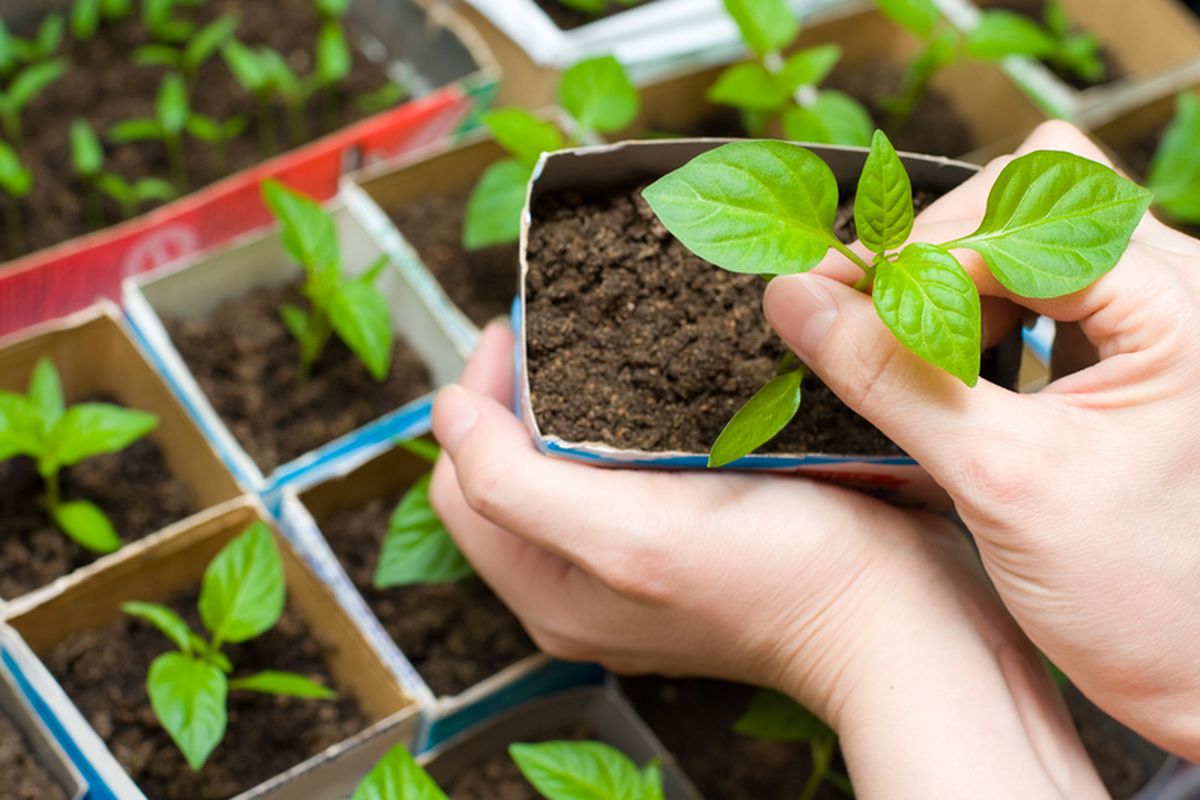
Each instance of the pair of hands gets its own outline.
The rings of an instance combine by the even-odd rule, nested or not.
[[[548,653],[564,658],[598,660],[618,671],[712,676],[774,687],[796,698],[837,728],[860,796],[979,796],[991,786],[999,797],[1104,796],[1030,639],[1103,709],[1169,750],[1200,759],[1200,619],[1191,600],[1200,581],[1200,544],[1188,523],[1200,517],[1200,432],[1189,424],[1200,394],[1200,244],[1147,217],[1120,265],[1086,291],[1056,301],[1021,301],[1022,307],[1081,327],[1101,361],[1032,395],[1018,395],[985,382],[970,390],[908,353],[878,321],[869,298],[844,285],[857,271],[834,253],[815,273],[773,280],[764,303],[769,320],[788,344],[847,403],[908,451],[947,489],[976,541],[996,596],[959,531],[938,517],[901,511],[853,492],[785,476],[599,470],[541,456],[505,403],[512,395],[511,334],[499,325],[489,327],[460,384],[441,393],[434,411],[435,431],[446,452],[435,471],[432,499],[462,550]],[[922,213],[916,235],[950,239],[976,228],[1003,159]],[[1023,313],[972,251],[957,253],[984,295],[985,331],[1003,332]],[[1041,127],[1020,150],[1061,149],[1104,161],[1084,135],[1059,122]]]

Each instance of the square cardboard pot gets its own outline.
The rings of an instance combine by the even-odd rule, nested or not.
[[[388,414],[265,474],[238,442],[201,389],[172,342],[163,323],[163,318],[199,319],[210,315],[222,302],[240,297],[258,287],[277,287],[298,279],[303,271],[286,255],[277,227],[267,232],[252,235],[212,254],[188,258],[149,277],[130,279],[124,283],[124,299],[128,316],[152,360],[237,477],[248,488],[266,494],[308,472],[322,470],[339,455],[366,446],[404,436],[429,410],[431,395],[419,398]],[[436,387],[454,380],[461,370],[464,357],[461,345],[443,311],[429,306],[408,272],[389,265],[375,283],[388,300],[399,341],[404,342],[422,358]],[[385,250],[339,202],[331,207],[339,235],[347,275],[362,274]]]
[[[104,302],[59,321],[38,326],[20,335],[0,339],[0,389],[25,393],[34,366],[41,357],[52,358],[59,370],[67,403],[73,403],[103,395],[126,407],[152,412],[159,417],[159,425],[149,436],[160,448],[171,472],[189,489],[198,511],[237,497],[242,492],[200,430],[130,336],[115,304]],[[54,590],[47,585],[19,598],[6,598],[18,605],[30,603]],[[116,556],[100,556],[95,563],[107,563]]]
[[[115,798],[135,800],[145,797],[61,687],[39,661],[69,634],[104,627],[121,615],[120,604],[134,600],[160,602],[198,585],[208,564],[220,549],[254,522],[267,519],[264,510],[251,498],[242,498],[206,512],[192,524],[153,541],[134,543],[102,568],[88,568],[59,583],[39,603],[8,615],[8,621],[27,647],[25,657],[17,656],[18,668],[43,697],[48,709],[94,767],[103,787]],[[305,564],[282,536],[275,534],[283,560],[290,606],[304,619],[310,634],[325,646],[330,672],[338,687],[356,697],[372,724],[359,734],[295,766],[283,774],[238,796],[239,800],[261,797],[270,787],[323,762],[383,729],[420,713],[413,696],[390,674],[339,604],[334,594]]]

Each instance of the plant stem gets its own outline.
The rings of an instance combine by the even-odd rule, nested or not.
[[[304,142],[306,138],[306,134],[304,117],[305,103],[301,100],[292,100],[287,103],[289,136],[293,147],[298,146]]]
[[[10,144],[14,149],[19,151],[22,147],[22,133],[19,112],[10,111],[4,115],[4,126],[5,134]]]
[[[188,181],[183,151],[182,137],[175,135],[171,135],[166,137],[165,141],[172,180],[181,194],[186,193]]]
[[[85,212],[90,230],[96,230],[103,227],[103,212],[101,198],[93,180],[87,179],[87,184],[84,201],[85,205]]]
[[[47,502],[51,512],[59,506],[61,502],[61,494],[59,472],[56,470],[45,477]]]
[[[307,381],[311,376],[313,366],[323,350],[332,332],[331,324],[325,311],[315,303],[309,319],[309,338],[301,343],[301,352],[300,375],[302,381]]]
[[[868,264],[864,259],[854,252],[847,246],[835,238],[832,240],[834,248],[846,257],[864,272],[864,278],[868,279],[868,286],[870,280],[874,279],[875,268]],[[858,285],[862,283],[861,278],[859,282],[854,285],[861,290],[865,290]]]
[[[18,256],[24,251],[25,244],[22,215],[16,198],[5,195],[5,214],[10,254],[14,258]]]
[[[813,800],[817,792],[826,779],[833,753],[836,747],[836,739],[832,738],[815,740],[810,743],[813,764],[813,768],[800,795],[797,800]]]
[[[275,114],[275,110],[267,97],[261,94],[257,98],[258,132],[260,150],[264,158],[272,156],[277,152],[277,138]]]
[[[334,103],[335,96],[334,93],[335,87],[331,85],[326,87],[321,91],[320,109],[320,114],[322,134],[334,130],[336,123],[334,119],[336,107]]]

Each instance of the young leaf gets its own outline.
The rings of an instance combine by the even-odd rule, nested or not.
[[[969,55],[979,59],[996,59],[1017,55],[1039,58],[1044,57],[1055,51],[1056,41],[1038,25],[1021,14],[1004,10],[991,10],[983,13],[975,27],[971,30],[966,39],[966,48]]]
[[[1168,216],[1181,223],[1200,224],[1200,93],[1182,93],[1177,99],[1177,110],[1149,167],[1147,186],[1154,193],[1157,203]]]
[[[536,744],[513,744],[508,747],[509,754],[527,780],[545,797],[551,800],[606,800],[642,797],[642,776],[637,766],[625,755],[609,745],[594,741],[580,742],[555,741]]]
[[[866,146],[870,144],[874,123],[868,111],[849,95],[837,91],[827,90],[818,93],[815,102],[810,106],[791,106],[783,111],[783,124],[785,136],[790,140],[815,143],[857,146]]]
[[[978,291],[969,275],[948,251],[933,245],[914,243],[905,248],[894,262],[884,260],[879,263],[873,294],[874,305],[880,318],[902,344],[918,356],[948,372],[970,386],[975,386],[979,376],[981,352],[981,307]]]
[[[270,529],[263,522],[256,522],[222,549],[209,564],[204,575],[199,601],[201,618],[217,643],[231,642],[236,643],[254,638],[271,629],[278,621],[285,605],[286,591],[282,561]]]
[[[864,165],[857,188],[854,211],[858,236],[865,246],[874,253],[881,254],[899,247],[907,240],[913,228],[914,216],[911,182],[906,170],[886,134],[877,130],[874,135],[870,153]]]
[[[654,758],[644,766],[641,772],[642,784],[642,800],[665,800],[664,782],[661,762],[659,758]]]
[[[157,415],[104,403],[83,403],[70,406],[50,431],[50,441],[55,458],[60,465],[69,466],[96,455],[119,452],[154,430],[159,421]]]
[[[843,49],[837,44],[827,44],[803,50],[792,55],[785,61],[780,77],[785,89],[789,94],[804,86],[816,86],[825,80],[841,58]]]
[[[104,156],[101,144],[93,129],[86,120],[77,117],[72,123],[70,132],[72,165],[77,174],[84,178],[91,179],[98,175],[103,167]]]
[[[278,671],[263,671],[244,678],[230,680],[228,684],[230,690],[241,690],[273,695],[312,699],[337,699],[337,693],[325,686],[298,674]]]
[[[722,467],[752,453],[780,433],[795,416],[801,404],[801,384],[806,371],[802,368],[789,371],[774,378],[756,393],[735,415],[727,424],[712,446],[708,461],[709,468]]]
[[[316,0],[315,5],[318,11],[323,17],[336,19],[345,16],[349,9],[350,5],[350,0]]]
[[[121,605],[122,612],[149,622],[169,639],[185,654],[192,654],[194,650],[193,641],[198,638],[191,630],[186,621],[170,608],[159,604],[140,602],[126,602]]]
[[[75,0],[70,12],[70,24],[72,35],[80,41],[86,41],[93,38],[98,28],[101,16],[101,6],[102,0]]]
[[[441,452],[440,447],[435,443],[427,439],[421,438],[416,438],[396,443],[398,447],[423,460],[430,464],[436,463]]]
[[[1049,57],[1052,62],[1060,67],[1077,75],[1085,81],[1098,82],[1104,77],[1106,66],[1101,56],[1102,43],[1098,37],[1088,33],[1076,33],[1066,37]]]
[[[323,84],[329,86],[338,84],[350,74],[351,66],[351,53],[342,28],[337,22],[329,21],[322,25],[317,42],[317,71]]]
[[[37,458],[44,447],[44,438],[45,426],[39,410],[33,402],[23,395],[0,390],[0,461],[9,459],[16,455],[26,455]]]
[[[335,281],[340,271],[341,254],[336,230],[332,218],[323,211],[318,203],[298,192],[289,189],[274,179],[270,179],[262,183],[263,197],[271,212],[281,223],[282,240],[289,254],[318,280],[323,283]]]
[[[532,176],[531,168],[512,159],[502,159],[489,167],[474,188],[467,204],[463,233],[463,244],[465,249],[472,251],[493,245],[513,242],[519,239],[522,213],[525,205],[528,183]]]
[[[10,196],[16,199],[24,198],[32,191],[33,183],[33,174],[22,164],[16,150],[0,139],[0,189]]]
[[[1058,38],[1064,38],[1070,33],[1072,25],[1069,15],[1062,0],[1046,0],[1044,7],[1044,20],[1046,27],[1052,35]]]
[[[226,43],[221,48],[222,56],[237,82],[248,92],[252,94],[260,94],[268,88],[269,78],[261,60],[255,52],[234,38]]]
[[[948,249],[969,248],[981,253],[995,277],[1013,293],[1025,298],[1049,298],[1069,294],[1087,287],[1117,264],[1152,201],[1152,193],[1123,178],[1106,166],[1067,152],[1039,151],[1017,158],[1005,167],[990,193],[984,219],[975,233],[944,246]]]
[[[331,325],[338,336],[363,363],[376,381],[382,381],[387,377],[391,363],[394,335],[388,301],[380,291],[368,283],[356,280],[346,282],[329,299],[327,308]]]
[[[182,64],[187,71],[193,72],[211,58],[219,48],[233,36],[238,26],[239,22],[237,18],[229,15],[224,15],[200,29],[188,43],[183,52]]]
[[[525,110],[516,108],[507,108],[486,112],[481,120],[499,144],[525,166],[532,168],[537,162],[542,153],[554,151],[562,148],[564,144],[563,136],[554,124],[539,119]]]
[[[136,65],[146,67],[160,66],[170,69],[179,69],[183,66],[181,51],[174,47],[167,45],[151,44],[138,47],[133,52],[133,60]]]
[[[147,679],[147,687],[152,707],[158,719],[181,751],[192,771],[199,771],[223,738],[227,723],[226,707],[227,685],[225,676],[216,666],[179,652],[170,652],[157,657],[151,665]]]
[[[427,474],[418,480],[399,502],[391,517],[373,581],[376,588],[382,589],[405,585],[450,583],[473,575],[473,569],[460,552],[431,505],[428,494],[431,476]]]
[[[53,507],[51,511],[57,525],[67,536],[85,548],[95,553],[108,554],[120,549],[123,542],[106,515],[93,503],[81,500],[61,503]]]
[[[743,40],[751,51],[759,57],[781,50],[794,40],[799,32],[800,26],[796,17],[788,6],[786,0],[724,0],[724,6],[736,24]]]
[[[28,395],[29,399],[35,406],[46,430],[52,428],[62,416],[65,410],[65,406],[60,378],[52,360],[47,357],[41,357],[36,364],[30,380]]]
[[[7,90],[8,103],[19,110],[25,107],[43,91],[62,77],[67,72],[67,63],[63,58],[42,62],[26,68],[17,74],[13,79]]]
[[[562,106],[584,131],[607,133],[615,132],[629,125],[637,114],[639,104],[638,93],[620,62],[612,56],[600,56],[579,62],[564,71],[560,82],[560,97]]]
[[[924,39],[932,33],[935,25],[941,17],[934,0],[878,0],[880,10],[895,23]]]
[[[156,101],[156,118],[164,135],[177,136],[183,132],[189,115],[189,103],[186,86],[182,77],[174,72],[164,76]]]
[[[747,62],[733,65],[722,72],[715,83],[708,89],[707,98],[710,102],[754,111],[773,112],[782,108],[790,100],[790,91],[773,75],[757,62]]]
[[[116,123],[109,130],[107,136],[110,141],[116,144],[162,139],[163,129],[157,120],[146,118],[137,118]]]
[[[351,800],[448,800],[447,796],[402,745],[396,745],[372,769],[357,786]]]
[[[63,39],[66,27],[66,19],[60,13],[53,13],[45,17],[35,36],[35,42],[38,58],[43,59],[49,58],[53,53],[57,51]]]
[[[830,168],[814,153],[782,142],[735,142],[705,153],[646,188],[642,194],[667,229],[693,253],[729,271],[768,275],[804,272],[816,266],[836,241],[831,232],[838,204],[838,185]]]
[[[735,723],[733,730],[740,735],[767,741],[788,742],[805,742],[836,737],[835,733],[817,717],[798,703],[781,693],[763,689],[754,695],[748,708]]]

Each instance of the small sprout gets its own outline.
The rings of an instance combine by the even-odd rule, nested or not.
[[[109,140],[117,144],[144,141],[161,141],[167,154],[172,181],[179,192],[186,191],[188,182],[183,143],[183,134],[188,131],[189,123],[195,115],[191,112],[187,89],[183,77],[177,73],[169,73],[163,78],[156,101],[154,118],[136,118],[115,124],[108,132]]]
[[[5,136],[14,147],[21,147],[23,134],[21,120],[21,115],[26,107],[51,85],[60,79],[67,72],[67,62],[61,58],[50,61],[45,61],[26,68],[17,73],[9,85],[7,91],[0,92],[0,119],[2,119]]]
[[[76,40],[85,41],[93,39],[102,22],[114,24],[129,18],[133,12],[132,0],[75,0],[70,12],[69,22],[72,35]]]
[[[398,104],[409,96],[410,92],[407,86],[401,83],[392,81],[387,83],[379,89],[359,96],[355,100],[355,107],[361,114],[370,115],[384,111]]]
[[[813,768],[797,800],[813,800],[824,783],[828,782],[846,796],[853,798],[854,794],[848,776],[832,769],[832,760],[837,751],[838,735],[816,716],[787,696],[775,691],[759,690],[742,716],[735,722],[733,730],[742,736],[767,741],[797,743],[809,743]]]
[[[120,548],[122,541],[109,520],[97,506],[87,501],[63,501],[60,489],[60,470],[97,455],[120,452],[152,431],[158,425],[158,416],[105,403],[83,403],[65,407],[59,375],[52,361],[44,357],[35,365],[27,395],[0,390],[0,461],[22,456],[33,458],[45,483],[47,509],[61,530],[81,546],[96,553],[110,553]]]
[[[176,8],[182,6],[198,7],[204,5],[207,0],[143,0],[142,11],[142,20],[154,42],[166,44],[179,44],[187,41],[195,34],[195,26],[192,22],[175,17]]]
[[[625,7],[631,7],[642,0],[558,0],[560,4],[568,8],[588,15],[597,16],[609,10],[612,6]]]
[[[978,252],[998,281],[1016,296],[1041,299],[1059,297],[1085,289],[1117,265],[1154,196],[1099,163],[1065,152],[1040,151],[1017,158],[1003,169],[992,189],[983,221],[973,234],[945,243],[908,242],[914,220],[911,185],[904,166],[884,133],[877,131],[856,191],[854,214],[861,242],[872,254],[869,262],[839,241],[832,230],[838,206],[838,184],[828,165],[812,152],[784,142],[737,142],[708,151],[645,189],[643,195],[666,228],[696,255],[728,271],[771,276],[811,271],[832,247],[863,271],[856,288],[871,294],[879,318],[908,350],[971,387],[978,383],[981,358],[981,306],[977,287],[951,251],[965,248]],[[715,468],[736,461],[780,433],[798,406],[797,386],[802,375],[784,380],[780,375],[733,417],[710,454],[709,465]]]
[[[1178,95],[1175,117],[1168,127],[1150,165],[1147,180],[1148,188],[1154,193],[1157,206],[1172,220],[1181,224],[1200,225],[1200,94],[1191,92]]]
[[[52,59],[57,52],[62,42],[66,22],[62,14],[54,13],[46,16],[32,39],[25,39],[12,34],[0,19],[0,75],[6,75],[22,65],[34,65]]]
[[[5,142],[0,141],[0,190],[4,195],[5,217],[5,227],[10,255],[16,257],[24,251],[24,233],[23,220],[19,202],[29,195],[33,187],[33,176],[30,170],[24,166],[18,153]],[[0,411],[0,437],[2,437],[4,421]],[[0,454],[4,447],[0,442]]]
[[[1104,76],[1105,65],[1100,55],[1101,41],[1092,34],[1077,32],[1061,0],[1047,0],[1044,13],[1045,25],[1042,26],[1022,15],[1006,10],[984,11],[966,39],[966,51],[970,56],[983,60],[994,60],[1012,56],[1023,56],[1043,60],[1063,72],[1072,73],[1085,81],[1096,82]]]
[[[387,752],[384,756],[359,783],[350,800],[448,800],[447,795],[443,792],[403,745],[397,745]]]
[[[156,603],[128,602],[121,605],[124,613],[151,623],[179,649],[157,656],[148,670],[147,688],[154,713],[194,771],[199,771],[224,737],[227,724],[227,695],[230,690],[250,691],[283,697],[328,700],[338,696],[331,689],[297,673],[265,671],[239,678],[230,678],[235,667],[221,649],[226,643],[241,643],[257,638],[272,629],[280,619],[286,603],[286,584],[282,561],[272,533],[264,523],[256,522],[223,548],[205,569],[198,604],[199,615],[210,636],[207,640],[193,631],[185,620],[170,608]]]
[[[348,13],[350,6],[350,0],[315,0],[314,6],[323,21],[340,20]]]
[[[256,99],[261,149],[264,155],[274,154],[278,147],[273,101],[279,100],[286,107],[290,138],[295,143],[301,143],[306,137],[304,111],[308,99],[318,86],[318,82],[311,80],[303,81],[297,76],[281,53],[265,46],[252,49],[236,40],[231,40],[222,47],[223,57],[239,85]]]
[[[143,66],[161,66],[181,72],[189,85],[194,85],[199,70],[235,33],[239,23],[236,17],[225,15],[200,29],[182,45],[161,44],[145,45],[134,50],[133,57],[136,64]]]
[[[289,303],[281,309],[282,321],[300,345],[300,370],[302,377],[308,377],[331,335],[336,334],[362,362],[376,381],[383,381],[389,374],[394,336],[387,298],[373,285],[389,262],[384,255],[357,277],[346,277],[343,272],[342,254],[334,221],[315,201],[270,179],[262,184],[263,197],[271,212],[282,225],[281,234],[285,249],[305,271],[304,294],[312,306],[308,312]]]
[[[94,230],[102,227],[103,223],[100,195],[97,182],[102,173],[104,162],[103,149],[98,137],[87,121],[79,118],[73,120],[70,133],[71,151],[71,159],[74,171],[86,187],[85,204],[89,225]]]
[[[187,132],[193,137],[213,147],[217,155],[217,160],[223,170],[228,161],[228,145],[245,131],[247,124],[245,118],[237,115],[232,116],[223,122],[218,121],[203,115],[193,114],[189,116],[186,128]]]

